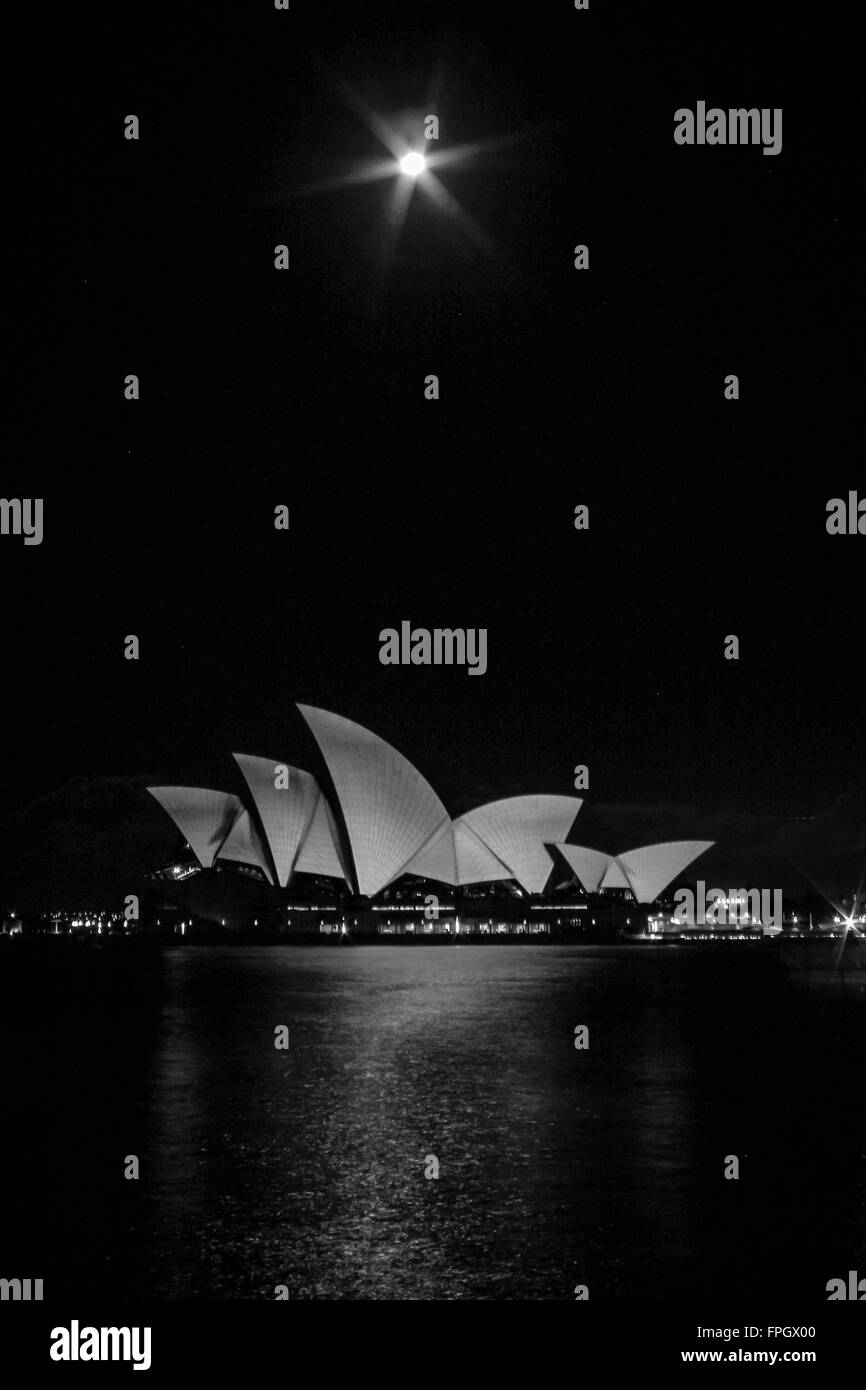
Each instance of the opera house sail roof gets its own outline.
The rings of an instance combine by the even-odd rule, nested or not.
[[[529,893],[541,893],[544,889],[554,864],[544,844],[562,839],[569,833],[583,800],[573,797],[541,794],[511,797],[484,805],[462,816],[460,824],[473,833],[510,871],[512,877]]]
[[[406,867],[405,871],[454,886],[509,879],[513,876],[511,870],[459,819],[444,826],[434,841],[430,842]]]
[[[165,786],[147,788],[175,822],[203,867],[211,867],[225,839],[238,815],[243,809],[241,801],[231,794],[209,789]]]
[[[250,813],[244,808],[240,812],[233,826],[220,849],[219,858],[253,866],[261,869],[269,883],[273,884],[274,880],[273,872],[268,860],[268,853]]]
[[[558,843],[554,842],[571,869],[575,872],[581,884],[588,893],[594,893],[598,891],[610,863],[611,856],[603,852],[578,845]]]
[[[638,903],[654,902],[670,883],[715,842],[708,841],[674,841],[654,844],[616,855],[610,855],[579,845],[557,843],[556,847],[574,872],[587,892],[614,887],[629,889]]]
[[[335,816],[324,794],[320,794],[307,834],[301,845],[295,864],[296,871],[351,881]]]
[[[318,743],[340,802],[360,893],[371,897],[404,870],[409,861],[450,823],[448,813],[434,790],[406,758],[380,737],[356,723],[330,712],[304,705],[298,706]]]
[[[276,761],[235,752],[234,756],[247,782],[273,855],[279,886],[287,886],[302,844],[308,834],[321,792],[312,774]]]
[[[583,801],[578,797],[550,794],[519,795],[492,801],[452,819],[433,787],[405,757],[381,737],[354,721],[313,706],[297,705],[315,739],[337,798],[332,805],[316,775],[287,763],[251,754],[233,754],[248,789],[248,801],[230,793],[202,788],[163,786],[148,789],[180,829],[200,865],[208,870],[223,861],[257,868],[269,884],[285,889],[297,873],[341,879],[363,897],[372,897],[407,874],[455,887],[509,880],[529,895],[544,893],[554,864],[552,849],[558,849],[588,894],[609,888],[629,889],[639,903],[654,901],[670,882],[713,843],[706,841],[675,841],[649,845],[615,855],[566,842]]]

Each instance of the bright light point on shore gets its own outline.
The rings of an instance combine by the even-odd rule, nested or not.
[[[401,171],[405,174],[412,177],[416,177],[423,171],[426,166],[425,158],[421,154],[415,153],[409,153],[401,158],[400,163]]]

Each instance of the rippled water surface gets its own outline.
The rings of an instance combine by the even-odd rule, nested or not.
[[[49,942],[7,949],[0,975],[0,1023],[9,1033],[2,1084],[8,1138],[0,1153],[6,1266],[43,1277],[52,1298],[274,1299],[279,1284],[295,1299],[571,1299],[583,1283],[593,1299],[735,1297],[824,1299],[827,1280],[866,1267],[866,993],[862,975],[840,990],[795,986],[752,948],[581,946],[194,947],[163,952],[118,942],[99,949]],[[290,1050],[274,1049],[274,1029],[290,1028]],[[589,1050],[573,1047],[577,1025],[589,1027]],[[739,1180],[723,1178],[728,1155],[739,1158]],[[139,1177],[124,1177],[134,1154]]]
[[[795,992],[738,955],[673,949],[471,947],[198,949],[169,954],[158,1045],[146,1073],[140,1258],[143,1283],[158,1297],[271,1297],[281,1283],[293,1298],[571,1298],[578,1282],[602,1298],[817,1292],[863,1241],[864,1217],[863,1008],[855,1002]],[[728,1154],[740,1157],[740,1180],[722,1177]],[[290,1050],[274,1049],[274,1028],[290,1027]],[[589,1026],[589,1050],[574,1049],[574,1028]],[[439,1179],[425,1178],[429,1155],[439,1162]]]

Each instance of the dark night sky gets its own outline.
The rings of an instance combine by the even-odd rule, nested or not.
[[[292,702],[320,704],[376,729],[421,768],[453,811],[511,791],[571,791],[574,763],[590,764],[589,802],[779,817],[821,816],[841,798],[854,821],[863,810],[863,538],[826,535],[826,500],[864,485],[854,344],[853,135],[862,118],[843,89],[825,100],[833,25],[794,27],[787,6],[765,7],[765,29],[743,4],[716,11],[718,26],[700,35],[671,8],[544,5],[508,18],[502,9],[293,3],[287,15],[256,4],[123,11],[107,26],[76,15],[65,70],[65,125],[44,114],[45,151],[21,185],[49,202],[29,253],[36,307],[20,343],[26,378],[17,401],[30,445],[5,465],[3,495],[45,497],[43,546],[1,540],[8,696],[5,814],[79,777],[139,776],[231,786],[233,748],[311,762],[313,746]],[[348,86],[385,120],[408,108],[440,116],[440,148],[479,141],[479,153],[440,177],[488,238],[479,244],[416,195],[390,270],[378,273],[389,181],[312,194],[303,190],[383,151],[342,93]],[[673,111],[697,103],[784,108],[783,153],[772,159],[756,148],[680,149],[673,144]],[[416,626],[487,627],[489,673],[380,665],[378,632],[407,618]],[[40,270],[43,240],[59,245],[60,290]],[[123,402],[125,373],[141,375],[143,400]],[[141,116],[141,142],[121,138],[127,112]],[[741,401],[722,399],[725,373],[739,373]],[[721,659],[726,633],[741,637],[740,662]],[[572,269],[572,247],[589,244],[591,271]],[[140,635],[142,660],[123,660],[125,634]],[[277,242],[290,245],[292,270],[272,269]],[[291,507],[291,531],[273,530],[273,507]],[[590,506],[590,532],[573,531],[573,508]],[[440,375],[441,400],[424,401],[424,376]]]

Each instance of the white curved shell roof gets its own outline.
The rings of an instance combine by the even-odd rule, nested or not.
[[[693,861],[711,847],[714,842],[700,841],[678,841],[653,844],[618,855],[618,862],[627,875],[636,900],[642,903],[653,902],[674,879]]]
[[[448,823],[437,833],[433,839],[406,864],[400,873],[411,873],[456,886],[459,880],[452,824]]]
[[[367,729],[341,716],[313,707],[297,705],[318,743],[340,801],[352,853],[359,892],[370,897],[380,890],[438,835],[451,819],[439,798],[421,774],[391,745]]]
[[[286,764],[256,756],[234,753],[235,758],[242,771],[254,800],[274,859],[279,885],[285,887],[291,877],[300,848],[310,828],[320,794],[319,786],[312,774],[293,767],[277,777],[277,770],[287,768]]]
[[[603,852],[581,846],[569,844],[556,844],[559,850],[577,876],[584,889],[591,894],[597,892],[610,862],[611,856]]]
[[[616,857],[611,857],[600,884],[601,889],[614,888],[625,888],[631,890],[632,885],[620,863]]]
[[[466,885],[513,878],[513,874],[463,822],[457,821],[445,826],[440,833],[405,866],[401,873],[410,873],[456,886]]]
[[[510,872],[526,891],[536,893],[543,891],[553,866],[551,857],[544,845],[565,839],[582,804],[579,798],[541,794],[512,797],[489,803],[470,812],[460,818],[457,824],[470,830]]]
[[[461,885],[507,879],[513,876],[509,869],[478,837],[462,820],[458,820],[453,827],[454,840]]]
[[[312,821],[295,863],[296,871],[351,880],[344,860],[338,827],[330,806],[324,795],[320,793]]]
[[[221,846],[242,808],[240,800],[232,794],[208,789],[184,787],[149,787],[149,791],[174,821],[185,837],[200,863],[205,868],[211,867]]]
[[[711,847],[714,842],[702,841],[676,841],[653,844],[615,856],[581,846],[562,844],[556,845],[589,893],[602,888],[629,888],[638,902],[647,903],[654,901],[674,879],[695,859]]]
[[[248,810],[242,809],[219,851],[218,858],[255,866],[263,871],[269,883],[273,884],[273,872],[269,864],[267,852],[256,826]]]
[[[191,787],[148,787],[181,831],[203,867],[210,868],[218,857],[254,865],[274,882],[268,847],[280,886],[285,888],[295,871],[354,880],[361,895],[372,896],[406,872],[456,886],[513,878],[529,893],[543,892],[554,864],[546,846],[555,844],[588,892],[614,887],[630,889],[639,903],[652,902],[694,860],[714,844],[709,841],[673,841],[644,846],[616,856],[565,842],[582,804],[581,798],[543,794],[509,797],[482,806],[452,821],[435,791],[411,763],[382,738],[357,723],[315,707],[298,705],[318,744],[337,793],[348,838],[348,849],[333,811],[312,773],[254,755],[234,754],[249,787],[268,843],[264,845],[256,818],[230,793]]]

